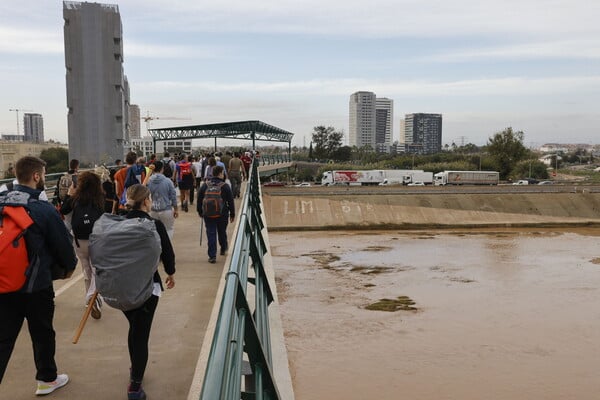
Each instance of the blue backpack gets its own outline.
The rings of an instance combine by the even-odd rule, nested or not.
[[[120,200],[120,204],[125,206],[126,202],[126,192],[128,188],[136,184],[142,184],[145,174],[145,167],[142,165],[137,165],[137,164],[128,168],[124,185],[124,189],[121,195]],[[140,172],[140,166],[144,170]],[[141,182],[138,178],[139,175],[141,178]]]

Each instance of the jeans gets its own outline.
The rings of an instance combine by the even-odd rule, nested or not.
[[[224,215],[217,218],[204,218],[204,223],[205,223],[208,246],[208,258],[216,258],[217,252],[217,238],[221,249],[228,249],[228,242],[227,235],[226,231],[228,223],[228,215]]]
[[[36,379],[41,381],[50,382],[55,380],[57,376],[57,367],[55,361],[55,332],[53,328],[53,319],[55,306],[54,301],[54,291],[52,286],[41,291],[30,293],[22,293],[16,292],[4,294],[0,294],[0,384],[2,380],[24,320],[27,319],[29,331],[33,347],[34,360],[37,372]]]
[[[151,295],[149,299],[140,307],[136,309],[123,312],[130,324],[128,336],[128,344],[131,366],[131,380],[137,382],[142,382],[144,375],[148,359],[148,342],[154,314],[158,303],[159,297]]]
[[[240,192],[242,180],[241,174],[240,173],[234,174],[236,173],[231,173],[230,176],[230,180],[232,189],[233,197],[236,198],[240,196]]]

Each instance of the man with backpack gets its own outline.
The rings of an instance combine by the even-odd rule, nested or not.
[[[55,204],[59,205],[63,204],[67,196],[70,186],[77,187],[77,179],[79,164],[79,160],[75,159],[71,159],[69,163],[69,170],[60,177],[57,183],[55,192],[54,197]],[[71,231],[71,216],[67,216],[64,218],[64,222],[68,230]]]
[[[137,160],[137,154],[134,152],[127,153],[125,160],[128,167],[123,168],[116,172],[114,178],[116,189],[116,193],[120,200],[119,208],[123,213],[125,210],[125,193],[128,187],[138,183],[143,183],[145,179],[145,168],[138,168],[136,164]]]
[[[16,164],[16,173],[19,184],[15,186],[13,191],[0,193],[0,208],[2,208],[2,225],[0,238],[9,237],[10,226],[20,226],[24,233],[24,240],[11,239],[7,246],[3,246],[0,255],[0,384],[5,372],[16,341],[24,320],[27,319],[30,336],[33,346],[37,385],[36,395],[46,395],[67,384],[70,378],[65,374],[58,374],[55,359],[55,332],[53,328],[54,300],[53,279],[66,278],[71,276],[77,264],[71,237],[55,208],[50,203],[37,200],[45,182],[45,162],[37,157],[27,156],[18,160]],[[17,267],[25,265],[21,273],[14,273]],[[24,212],[17,220],[13,212]],[[30,221],[24,224],[23,215]],[[10,244],[14,240],[17,246]]]
[[[64,174],[60,178],[57,184],[55,194],[55,198],[58,203],[62,204],[67,196],[67,193],[72,184],[75,188],[77,185],[77,179],[73,177],[78,174],[79,162],[77,159],[72,159],[69,163],[69,170]]]
[[[188,202],[190,191],[193,187],[195,179],[191,161],[190,157],[183,154],[181,159],[176,165],[177,179],[180,192],[181,207],[184,212],[188,212]]]
[[[174,173],[176,166],[175,161],[171,158],[169,153],[165,151],[163,161],[162,159],[163,165],[163,175],[168,178],[172,180],[175,185],[176,183],[175,175]]]
[[[233,197],[230,186],[225,183],[223,168],[220,166],[214,166],[212,172],[212,178],[205,183],[199,190],[197,204],[197,211],[200,217],[204,219],[208,245],[208,261],[211,263],[216,263],[217,239],[220,246],[220,255],[226,255],[228,247],[228,242],[226,229],[229,221],[233,223],[235,216],[235,207]]]

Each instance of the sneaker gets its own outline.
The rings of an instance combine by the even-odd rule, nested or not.
[[[128,396],[128,400],[144,400],[147,398],[145,393],[142,387],[140,385],[137,391],[133,391],[129,390],[131,389],[129,386],[127,394]]]
[[[226,246],[225,248],[221,248],[220,253],[220,255],[224,256],[225,254],[226,256],[228,248]]]
[[[209,264],[210,263],[214,263],[212,264],[216,263],[216,257],[212,257],[208,259]]]
[[[101,301],[97,296],[96,300],[92,306],[91,316],[95,319],[100,319],[102,315],[101,310]]]
[[[67,374],[59,374],[54,381],[50,382],[41,381],[37,380],[37,386],[36,395],[46,395],[51,393],[60,387],[64,386],[68,383],[69,379]]]

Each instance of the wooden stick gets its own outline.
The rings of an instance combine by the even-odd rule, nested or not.
[[[73,338],[72,342],[73,344],[77,344],[80,337],[82,333],[86,323],[92,310],[93,305],[94,305],[98,295],[98,291],[95,291],[88,304],[83,314],[77,330],[74,337]]]

